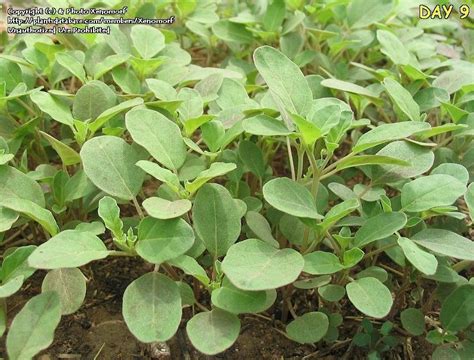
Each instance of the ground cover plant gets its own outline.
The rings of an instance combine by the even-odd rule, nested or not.
[[[0,62],[0,233],[3,260],[0,270],[0,332],[4,334],[6,358],[28,360],[52,345],[59,322],[80,310],[92,281],[84,275],[94,261],[121,267],[123,258],[133,258],[147,270],[127,281],[121,300],[123,320],[133,337],[146,344],[166,343],[183,327],[193,348],[205,355],[220,354],[234,345],[242,331],[241,320],[251,314],[296,344],[311,344],[305,358],[331,354],[378,359],[400,354],[407,358],[431,356],[435,359],[472,359],[474,355],[474,299],[472,222],[474,211],[474,131],[474,33],[472,19],[457,1],[450,19],[419,19],[411,1],[329,0],[311,3],[297,0],[220,3],[209,1],[171,3],[128,1],[127,16],[167,17],[175,13],[176,23],[171,26],[130,25],[110,27],[110,34],[2,35]],[[38,275],[42,283],[19,309],[14,302]],[[65,6],[99,7],[97,2],[64,1]],[[121,8],[124,2],[106,1],[107,7]]]

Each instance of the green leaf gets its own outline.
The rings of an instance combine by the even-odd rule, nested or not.
[[[452,204],[467,191],[465,185],[455,178],[449,175],[441,174],[436,174],[418,178],[404,185],[401,191],[401,203],[403,210],[410,212],[418,212],[428,210],[435,207],[447,206]]]
[[[157,99],[161,99],[167,101],[172,101],[177,99],[177,93],[173,86],[166,82],[162,80],[156,79],[146,79],[146,83],[148,87],[153,93]]]
[[[23,199],[31,201],[35,203],[41,207],[45,207],[45,201],[42,189],[40,185],[22,172],[13,167],[7,166],[0,166],[0,199],[5,199],[9,198],[13,199]]]
[[[345,290],[343,286],[333,284],[329,284],[318,288],[318,292],[321,297],[325,300],[331,302],[336,302],[340,300],[345,294]]]
[[[25,280],[31,276],[36,270],[30,267],[27,262],[29,256],[36,248],[35,244],[26,246],[19,247],[4,256],[4,259],[1,267],[0,274],[0,278],[3,283],[20,275],[22,275]]]
[[[410,334],[415,336],[419,336],[423,334],[425,330],[425,324],[424,315],[421,310],[414,308],[409,308],[402,311],[400,315],[401,322],[404,329],[410,333]]]
[[[186,331],[189,338],[194,347],[202,353],[209,355],[213,355],[222,352],[231,346],[238,338],[240,330],[240,322],[238,316],[216,308],[211,311],[202,312],[195,315],[187,322]]]
[[[215,257],[225,255],[227,251],[238,238],[240,234],[241,228],[240,214],[229,191],[222,186],[217,184],[206,184],[198,192],[193,205],[193,215],[194,227],[198,236],[203,242],[209,252]]]
[[[296,280],[304,266],[304,262],[303,258],[299,253],[292,249],[284,249],[280,250],[258,239],[249,239],[233,245],[229,250],[222,264],[222,270],[233,284],[239,289],[253,291],[274,289],[289,284]]]
[[[243,120],[242,125],[243,129],[248,133],[255,135],[264,136],[284,136],[288,135],[292,133],[285,125],[283,122],[267,115],[262,114],[249,118]]]
[[[469,181],[470,175],[467,169],[462,165],[454,163],[445,163],[441,164],[431,171],[431,175],[436,174],[442,174],[449,175],[455,178],[465,185],[467,185]]]
[[[419,106],[415,101],[409,92],[396,81],[390,78],[385,78],[383,84],[387,92],[393,101],[398,107],[410,120],[415,121],[420,121],[420,110]]]
[[[309,344],[319,342],[326,334],[329,327],[329,320],[326,314],[321,312],[309,312],[297,318],[287,325],[286,330],[289,337],[293,340],[303,344]]]
[[[61,123],[72,127],[74,119],[68,106],[63,102],[57,98],[44,91],[35,91],[30,94],[31,99],[40,109],[40,110],[49,115],[53,119]]]
[[[253,211],[248,211],[245,216],[247,224],[250,229],[256,237],[278,248],[279,244],[274,238],[272,234],[270,225],[263,215],[257,212]]]
[[[132,333],[139,341],[147,343],[169,340],[177,331],[182,318],[182,308],[180,292],[178,285],[166,276],[153,271],[144,275],[133,281],[127,288],[124,293],[122,311],[125,322]]]
[[[137,51],[143,59],[151,59],[162,50],[165,46],[165,39],[161,31],[153,26],[142,25],[134,25],[131,30],[130,35],[133,45]]]
[[[107,257],[108,251],[101,239],[89,232],[85,232],[74,230],[66,230],[52,237],[52,238],[35,249],[28,259],[28,262],[31,267],[39,269],[48,269],[71,268],[82,266],[94,260],[98,260]]]
[[[119,65],[124,63],[130,59],[132,55],[128,54],[116,54],[108,56],[99,63],[97,65],[95,68],[94,75],[94,79],[98,79],[100,78],[108,72],[112,70]]]
[[[411,63],[411,58],[410,54],[398,37],[391,32],[384,30],[377,30],[377,39],[382,46],[381,52],[390,58],[394,64],[399,65],[405,65]]]
[[[277,31],[282,24],[285,17],[285,11],[286,13],[285,4],[285,0],[273,0],[266,10],[262,20],[264,28],[268,31]]]
[[[381,165],[388,164],[400,166],[407,166],[411,164],[404,160],[392,157],[380,155],[362,155],[358,156],[352,157],[342,159],[337,165],[335,169],[340,170],[352,167],[367,165]]]
[[[283,110],[286,110],[293,114],[306,115],[310,109],[312,98],[312,93],[304,76],[299,67],[279,51],[269,46],[264,46],[257,48],[254,52],[254,62],[257,69],[267,84],[272,95],[274,95],[274,100],[282,104]]]
[[[113,117],[124,111],[136,106],[142,105],[144,102],[141,97],[136,97],[138,98],[131,99],[123,102],[106,110],[99,115],[96,120],[89,124],[89,128],[92,134],[94,133],[103,126]]]
[[[139,154],[135,149],[120,138],[112,136],[100,136],[88,140],[83,146],[80,153],[86,175],[98,188],[115,197],[126,200],[132,200],[141,188],[144,178],[144,173],[134,165],[139,159]]]
[[[190,183],[185,183],[185,189],[191,193],[189,194],[193,194],[207,182],[212,179],[216,177],[222,176],[236,169],[238,167],[233,163],[228,163],[216,162],[211,164],[209,168],[199,173],[195,180]]]
[[[346,285],[346,289],[349,299],[357,309],[366,315],[376,318],[382,318],[388,315],[393,304],[392,296],[388,288],[376,278],[366,277],[351,282]]]
[[[313,123],[296,114],[292,114],[291,117],[293,121],[297,126],[300,134],[305,144],[312,148],[317,140],[322,137],[322,133],[320,129]]]
[[[355,198],[351,198],[340,203],[335,205],[328,211],[320,225],[325,231],[338,221],[346,216],[355,210],[360,206],[359,200]]]
[[[103,221],[106,227],[111,231],[115,238],[121,239],[123,231],[123,223],[120,218],[120,210],[117,204],[116,200],[108,196],[106,196],[99,200],[98,214]]]
[[[317,251],[304,255],[304,267],[303,271],[310,274],[314,275],[333,274],[345,268],[340,262],[339,258],[335,255],[331,253],[322,251]]]
[[[141,257],[150,262],[156,264],[160,264],[168,260],[170,260],[182,255],[191,248],[194,242],[194,234],[190,225],[182,219],[176,219],[162,220],[151,218],[146,218],[139,224],[138,235],[138,241],[136,245],[136,251]]]
[[[42,285],[42,292],[55,291],[59,296],[61,307],[61,314],[64,315],[72,314],[78,310],[84,301],[86,293],[86,279],[80,270],[76,268],[67,268],[63,269],[57,269],[49,271],[44,278]]]
[[[165,199],[157,197],[152,197],[146,199],[142,204],[147,213],[152,217],[159,219],[170,219],[180,217],[186,213],[191,210],[192,204],[188,199],[182,199],[173,201],[169,201]]]
[[[474,285],[470,284],[466,284],[455,289],[444,301],[441,308],[440,317],[441,324],[445,330],[454,332],[463,330],[474,322]]]
[[[474,242],[466,238],[451,231],[442,229],[425,229],[412,236],[411,238],[414,242],[436,253],[454,258],[474,261]]]
[[[241,140],[239,144],[239,156],[242,162],[248,170],[258,177],[263,178],[265,174],[265,170],[266,168],[263,157],[263,154],[259,147],[253,142],[245,140]]]
[[[54,337],[54,332],[59,323],[61,316],[60,301],[57,292],[45,292],[30,299],[21,310],[14,318],[7,336],[6,343],[7,352],[10,359],[14,360],[21,359],[31,359],[42,350],[47,348],[53,341]]]
[[[89,119],[94,120],[102,113],[116,104],[116,96],[112,89],[101,81],[93,80],[81,87],[77,92],[74,98],[73,107],[73,114],[75,119],[84,121]]]
[[[320,84],[328,88],[340,90],[346,92],[352,93],[365,96],[372,98],[378,98],[377,94],[374,93],[368,89],[353,83],[341,80],[335,79],[324,79]]]
[[[171,187],[177,193],[181,187],[178,176],[169,170],[161,167],[157,164],[150,161],[145,160],[141,160],[136,163],[136,165],[155,178]]]
[[[355,233],[354,244],[358,247],[363,247],[375,241],[388,237],[404,227],[407,222],[407,218],[405,214],[401,212],[392,212],[388,213],[382,213],[373,217],[368,219],[362,227]]]
[[[23,275],[19,275],[15,277],[10,279],[6,282],[3,282],[0,286],[0,300],[4,298],[6,298],[14,294],[22,287],[24,281],[24,277]]]
[[[436,273],[438,262],[435,256],[419,248],[414,242],[409,239],[401,236],[398,240],[398,244],[402,249],[404,254],[413,266],[421,272],[427,275],[432,275]]]
[[[48,134],[42,131],[39,131],[40,133],[49,143],[58,154],[60,157],[63,164],[67,166],[76,164],[81,162],[79,154],[73,149],[67,145]]]
[[[431,149],[406,141],[396,141],[387,145],[376,154],[378,155],[389,156],[393,158],[397,158],[408,162],[410,166],[390,165],[383,165],[372,170],[372,174],[371,177],[379,183],[388,182],[402,178],[411,178],[422,174],[430,169],[434,161],[434,155]]]
[[[19,218],[19,214],[12,210],[8,209],[9,208],[0,207],[0,232],[4,232],[10,229],[13,225],[18,219]]]
[[[209,277],[204,269],[195,259],[190,256],[186,255],[183,255],[167,261],[167,263],[180,269],[186,274],[194,277],[197,279],[207,287],[209,285],[210,281]]]
[[[399,123],[385,124],[380,125],[368,132],[362,135],[358,140],[355,147],[353,148],[353,152],[356,153],[363,151],[383,143],[406,138],[413,134],[430,128],[430,124],[423,122],[412,122],[408,121]]]
[[[474,183],[472,183],[468,186],[467,191],[464,196],[464,199],[468,207],[471,220],[474,220]]]
[[[347,8],[347,19],[349,26],[353,29],[364,28],[375,23],[379,22],[389,15],[391,8],[392,10],[393,5],[391,0],[353,0]]]
[[[142,146],[159,162],[170,169],[175,170],[182,166],[186,158],[186,147],[184,143],[178,126],[163,115],[156,111],[145,109],[137,109],[126,113],[126,124],[127,128],[135,142]]]
[[[0,198],[0,206],[1,206],[20,213],[32,219],[37,222],[51,235],[56,235],[58,231],[58,226],[54,217],[49,210],[44,209],[35,203],[29,200],[19,198],[15,198]]]
[[[258,291],[245,291],[237,288],[231,284],[229,280],[225,278],[220,288],[217,289],[212,292],[212,304],[221,309],[234,314],[251,313],[258,313],[264,311],[272,305],[276,298],[276,290]]]
[[[228,21],[229,20],[220,20],[212,25],[212,31],[218,38],[227,42],[233,42],[245,44],[250,44],[253,40],[252,33],[246,29],[244,25]]]
[[[263,194],[266,201],[275,208],[288,214],[298,217],[317,219],[321,219],[323,217],[317,212],[316,204],[309,190],[302,185],[288,178],[281,177],[271,180],[263,186]]]
[[[83,66],[78,59],[69,53],[65,52],[58,52],[56,55],[56,61],[75,76],[83,83],[87,82],[86,81],[86,75]]]

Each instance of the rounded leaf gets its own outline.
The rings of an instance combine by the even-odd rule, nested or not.
[[[401,322],[404,329],[408,331],[411,334],[415,336],[419,336],[423,334],[425,330],[425,325],[424,314],[418,309],[413,308],[409,308],[402,311],[400,315]]]
[[[315,343],[321,340],[326,334],[328,330],[329,326],[329,320],[326,314],[319,312],[312,312],[304,314],[303,316],[297,318],[286,326],[286,331],[289,337],[295,341],[304,344],[311,343]]]
[[[310,191],[302,185],[288,178],[283,178],[272,179],[263,186],[263,194],[265,199],[270,205],[279,210],[288,214],[298,217],[317,219],[323,218],[318,213],[315,202]]]
[[[474,322],[474,285],[470,284],[466,284],[455,289],[445,300],[442,305],[440,315],[441,324],[442,324],[445,330],[452,331],[459,331],[464,329]]]
[[[218,257],[224,255],[232,244],[234,244],[240,234],[241,228],[241,214],[235,204],[234,200],[228,190],[222,186],[217,184],[205,184],[198,192],[194,202],[193,211],[193,215],[194,227],[198,236],[203,242],[207,249],[213,256]]]
[[[152,217],[159,219],[170,219],[180,217],[185,214],[191,209],[192,205],[190,201],[186,199],[183,199],[172,201],[157,197],[152,197],[145,200],[142,204],[147,213]]]
[[[150,154],[154,158],[169,169],[175,170],[181,167],[185,162],[187,153],[185,144],[178,126],[159,112],[147,109],[135,109],[128,112],[125,117],[127,130],[129,131],[134,141],[145,148]]]
[[[168,260],[173,259],[183,254],[192,247],[194,240],[194,233],[190,225],[182,219],[175,219],[163,220],[151,218],[146,218],[139,224],[138,235],[138,241],[136,245],[136,250],[139,255],[146,260],[155,264],[159,264]]]
[[[292,249],[284,249],[280,250],[258,239],[248,239],[232,246],[227,253],[222,264],[222,269],[232,283],[239,289],[252,291],[274,289],[289,284],[296,280],[304,266],[304,259],[298,252]]]
[[[107,193],[118,198],[125,200],[129,200],[133,199],[140,189],[144,179],[144,172],[134,164],[140,159],[138,154],[133,147],[126,143],[123,139],[113,136],[100,136],[88,140],[83,146],[80,153],[86,175],[95,186]]]
[[[62,315],[66,315],[71,314],[78,310],[84,301],[86,293],[86,279],[80,270],[76,268],[63,268],[61,269],[56,269],[48,272],[45,277],[42,284],[42,292],[55,291],[59,296],[61,307],[61,311]]]
[[[376,278],[366,277],[351,282],[346,285],[346,291],[350,301],[358,310],[367,315],[376,318],[382,318],[388,315],[393,304],[392,296],[388,288]]]
[[[256,313],[264,311],[272,305],[276,298],[276,290],[258,291],[247,291],[241,290],[232,285],[229,280],[225,278],[221,287],[213,291],[211,297],[213,305],[234,314],[249,313]]]
[[[182,314],[180,290],[176,283],[164,275],[154,272],[148,273],[133,281],[127,288],[124,293],[122,310],[124,319],[129,329],[138,340],[147,343],[161,341],[166,341],[172,337],[176,332],[179,326]]]
[[[106,110],[114,106],[116,102],[116,96],[112,89],[103,82],[96,80],[92,80],[80,88],[75,95],[73,105],[73,114],[74,118],[83,121],[91,119],[93,120]]]
[[[216,308],[211,311],[198,313],[187,323],[186,330],[189,338],[194,347],[201,352],[207,355],[213,355],[222,352],[230,347],[237,340],[240,330],[240,322],[237,316]]]

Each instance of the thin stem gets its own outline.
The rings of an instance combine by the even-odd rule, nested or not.
[[[292,180],[295,181],[296,181],[296,177],[294,164],[292,154],[290,141],[288,136],[286,139],[287,148],[289,159],[291,172]]]
[[[136,255],[126,252],[122,251],[112,250],[108,252],[109,257],[110,256],[114,256],[129,257],[135,257]]]
[[[145,217],[143,212],[138,202],[136,197],[134,196],[132,200],[135,207],[137,211],[140,218],[143,219]]]
[[[384,251],[393,247],[397,245],[397,243],[392,243],[381,247],[366,254],[365,255],[363,259],[369,258]]]

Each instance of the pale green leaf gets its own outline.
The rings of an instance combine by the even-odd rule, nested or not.
[[[284,249],[280,250],[258,239],[249,239],[233,245],[229,250],[222,264],[222,270],[233,284],[239,289],[253,291],[274,289],[288,284],[296,280],[303,268],[304,264],[303,258],[299,253],[292,249]]]
[[[142,342],[148,343],[169,340],[177,331],[181,320],[182,314],[180,290],[177,284],[166,276],[156,272],[152,272],[144,275],[133,281],[124,292],[123,299],[122,311],[125,322],[130,330],[136,338]]]

